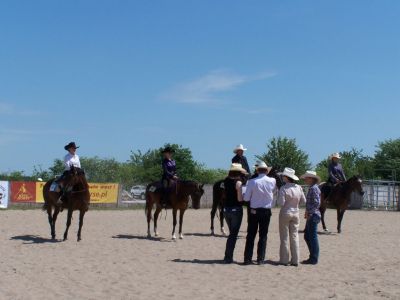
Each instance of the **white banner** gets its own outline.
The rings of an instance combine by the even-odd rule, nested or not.
[[[3,209],[8,207],[9,197],[9,182],[7,181],[0,181],[0,209]]]

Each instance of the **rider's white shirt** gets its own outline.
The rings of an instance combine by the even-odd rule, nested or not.
[[[64,157],[64,162],[65,170],[70,170],[70,169],[72,165],[77,168],[81,168],[80,160],[78,155],[77,154],[73,155],[69,153]]]

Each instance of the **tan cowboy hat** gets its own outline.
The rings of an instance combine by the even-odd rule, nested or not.
[[[260,161],[257,166],[256,169],[258,170],[260,169],[267,170],[269,174],[270,170],[271,172],[272,167],[269,167],[264,161]]]
[[[307,172],[301,176],[301,179],[310,178],[314,178],[318,180],[319,183],[321,180],[321,178],[317,175],[318,174],[314,171],[307,170],[309,171],[305,171]]]
[[[292,179],[296,181],[300,180],[299,179],[295,174],[295,170],[291,168],[285,168],[283,172],[278,175],[285,176]]]
[[[243,174],[247,174],[247,171],[243,168],[241,164],[237,163],[232,163],[230,168],[229,171],[229,172],[233,171],[237,171],[243,173]]]
[[[335,152],[337,153],[333,153],[331,156],[331,160],[333,158],[341,159],[342,158],[339,153]]]
[[[238,150],[246,151],[247,149],[248,148],[243,148],[245,147],[241,144],[237,145],[233,151],[235,153],[237,153]]]

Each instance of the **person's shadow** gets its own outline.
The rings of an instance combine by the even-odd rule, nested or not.
[[[216,264],[224,264],[224,261],[222,260],[203,260],[197,259],[189,260],[177,259],[173,259],[172,262],[181,263],[199,264],[209,265]]]
[[[34,235],[22,235],[20,236],[14,236],[10,238],[10,240],[14,240],[23,241],[23,244],[38,244],[51,243],[55,243],[60,242],[60,240],[48,238],[45,238]]]

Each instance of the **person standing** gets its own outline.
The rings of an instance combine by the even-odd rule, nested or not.
[[[273,201],[273,195],[276,188],[276,180],[267,176],[270,169],[265,162],[260,162],[257,168],[258,176],[257,178],[249,180],[243,200],[249,202],[250,206],[250,210],[244,256],[244,264],[247,265],[253,264],[252,258],[253,256],[254,242],[258,230],[259,234],[259,238],[257,250],[257,264],[265,264],[265,258],[268,230],[271,216],[271,209]]]
[[[247,159],[244,155],[244,151],[248,150],[241,144],[237,145],[233,151],[235,154],[235,155],[232,159],[232,163],[236,163],[241,164],[248,174],[251,174]]]
[[[299,213],[299,204],[305,204],[306,200],[302,187],[296,184],[299,179],[295,174],[295,170],[289,168],[285,168],[283,173],[280,174],[285,184],[280,189],[278,199],[278,203],[281,207],[279,218],[280,248],[280,264],[287,265],[298,266],[299,262],[299,241],[298,232],[300,220]],[[290,245],[291,259],[289,265],[289,243]]]
[[[321,219],[321,215],[319,210],[320,204],[320,197],[321,193],[318,184],[320,182],[320,178],[315,171],[308,171],[303,175],[301,177],[309,187],[306,199],[306,210],[305,214],[306,224],[304,232],[304,238],[307,244],[310,254],[308,259],[301,262],[304,264],[308,264],[317,265],[319,258],[319,244],[317,231],[318,225]]]
[[[240,164],[233,163],[230,168],[228,176],[224,181],[225,193],[226,197],[224,203],[224,217],[228,226],[229,230],[229,235],[227,239],[224,259],[224,263],[229,264],[233,262],[233,256],[236,243],[239,232],[241,226],[243,215],[243,211],[242,204],[243,200],[242,191],[242,183],[241,178],[246,172]]]

